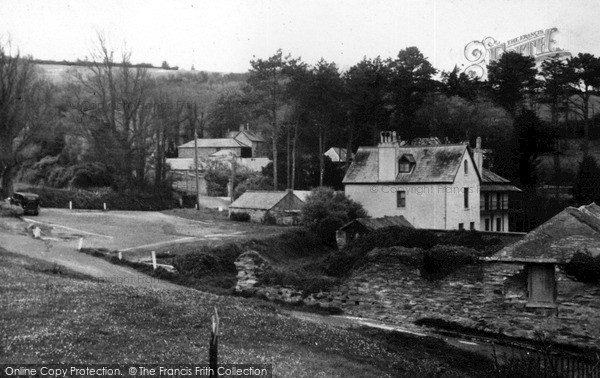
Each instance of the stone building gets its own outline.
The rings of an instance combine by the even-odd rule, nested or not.
[[[555,308],[560,305],[560,297],[556,297],[559,292],[557,278],[560,274],[559,267],[569,262],[577,251],[587,251],[593,256],[600,256],[600,207],[593,203],[579,208],[569,207],[546,222],[530,232],[521,240],[504,248],[487,260],[507,264],[513,264],[524,270],[526,275],[526,283],[527,307]],[[567,284],[571,279],[562,275],[562,283]],[[568,302],[573,302],[573,298],[569,298]]]
[[[251,222],[265,222],[271,215],[277,224],[288,225],[296,224],[299,220],[300,210],[304,202],[294,194],[293,190],[279,191],[256,191],[248,190],[229,206],[229,216],[234,213],[249,213]]]

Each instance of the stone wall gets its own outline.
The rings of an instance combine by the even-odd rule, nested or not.
[[[543,331],[555,341],[565,344],[600,347],[600,287],[572,281],[561,272],[557,273],[558,295],[558,310],[529,310],[525,308],[527,297],[526,275],[523,266],[511,264],[484,264],[466,267],[439,281],[429,281],[420,276],[419,270],[398,264],[393,264],[388,261],[373,261],[355,273],[341,285],[328,292],[310,295],[303,299],[303,294],[292,288],[278,287],[253,287],[253,292],[271,299],[339,307],[348,315],[370,318],[397,324],[412,323],[420,319],[441,319],[480,331],[536,340],[538,331]]]

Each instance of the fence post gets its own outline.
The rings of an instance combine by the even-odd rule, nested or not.
[[[69,201],[69,209],[72,210],[72,201]]]
[[[83,238],[80,238],[79,240],[78,247],[78,251],[82,251],[81,250],[83,246]]]
[[[151,253],[152,257],[152,261],[153,269],[156,270],[157,268],[156,255],[155,251],[152,251]]]
[[[218,370],[218,349],[219,327],[219,319],[218,314],[216,306],[214,309],[214,313],[212,316],[212,326],[209,344],[209,358],[210,378],[219,377]]]
[[[103,203],[103,210],[106,211],[107,209],[106,203]]]
[[[122,253],[120,250],[118,253],[118,259],[121,260],[122,260]]]

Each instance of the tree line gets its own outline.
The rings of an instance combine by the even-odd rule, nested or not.
[[[496,172],[533,191],[539,180],[536,170],[540,155],[557,151],[557,137],[581,137],[587,153],[589,140],[596,137],[598,120],[591,104],[600,87],[600,63],[598,57],[583,53],[568,59],[550,58],[537,67],[533,58],[508,51],[488,66],[488,78],[484,81],[471,78],[456,67],[450,72],[439,72],[416,47],[405,48],[392,58],[365,58],[345,71],[323,59],[311,65],[280,50],[270,57],[252,59],[248,73],[225,75],[218,78],[198,72],[159,78],[152,77],[145,67],[131,64],[129,52],[115,53],[101,35],[83,70],[74,70],[63,83],[53,83],[44,78],[30,58],[12,54],[9,47],[0,45],[0,169],[3,196],[10,195],[16,174],[26,181],[95,184],[99,181],[108,182],[117,190],[169,190],[165,158],[179,142],[191,140],[196,133],[199,137],[222,137],[245,123],[268,138],[273,165],[264,173],[271,175],[274,188],[306,189],[323,184],[339,185],[343,174],[323,154],[330,146],[343,147],[347,151],[346,168],[359,145],[377,145],[380,130],[394,130],[404,141],[422,137],[437,137],[446,143],[472,142],[481,135],[485,147],[494,150],[487,160]],[[332,174],[339,176],[335,183],[330,180]]]

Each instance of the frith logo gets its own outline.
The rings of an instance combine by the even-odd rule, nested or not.
[[[487,65],[494,61],[498,60],[504,52],[513,51],[526,55],[534,57],[538,63],[551,56],[558,54],[560,56],[571,56],[571,53],[555,46],[556,41],[551,37],[559,31],[556,27],[543,30],[539,30],[511,39],[504,43],[498,41],[491,37],[488,37],[480,41],[473,41],[466,45],[464,51],[465,57],[471,64],[463,71],[472,77],[485,79],[487,76]]]

